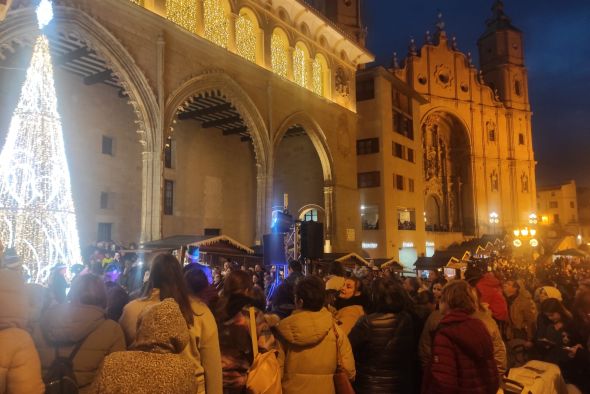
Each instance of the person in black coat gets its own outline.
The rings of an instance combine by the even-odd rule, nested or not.
[[[377,279],[371,285],[369,314],[361,317],[353,328],[349,335],[356,363],[357,373],[354,385],[357,394],[370,393],[375,394],[410,393],[414,392],[416,373],[417,337],[416,339],[415,320],[410,313],[411,301],[402,286],[388,279]]]

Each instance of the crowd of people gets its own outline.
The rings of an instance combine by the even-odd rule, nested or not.
[[[335,376],[344,376],[356,393],[497,393],[508,370],[534,359],[556,364],[573,392],[590,393],[590,273],[586,265],[563,260],[540,265],[498,257],[471,263],[458,279],[444,278],[441,272],[431,272],[428,279],[401,276],[390,270],[357,269],[347,272],[340,263],[312,269],[292,260],[285,271],[259,265],[250,267],[227,263],[207,273],[200,264],[182,265],[172,254],[159,254],[147,268],[136,256],[102,251],[90,253],[86,265],[68,274],[63,266],[56,266],[47,287],[25,283],[17,258],[4,256],[0,276],[0,393],[26,393],[59,392],[65,380],[63,366],[71,368],[70,382],[83,393],[246,393],[257,354],[270,355],[280,368],[280,385],[284,393],[336,393]]]

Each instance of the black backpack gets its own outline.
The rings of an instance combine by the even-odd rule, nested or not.
[[[59,347],[55,347],[55,358],[44,377],[45,387],[45,394],[79,394],[78,384],[75,377],[73,365],[73,360],[85,341],[86,337],[76,345],[68,357],[59,356]]]

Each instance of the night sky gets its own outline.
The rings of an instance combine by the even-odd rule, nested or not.
[[[526,64],[529,77],[529,93],[533,114],[533,136],[535,155],[537,162],[537,185],[552,185],[575,179],[578,185],[590,186],[590,0],[569,0],[559,3],[552,0],[505,0],[505,12],[512,20],[512,24],[524,32]],[[491,17],[492,0],[414,0],[406,1],[380,0],[364,0],[364,22],[368,29],[367,47],[376,55],[378,64],[390,66],[393,51],[397,51],[400,62],[406,56],[409,37],[414,36],[419,46],[423,44],[426,29],[435,32],[437,10],[442,11],[448,37],[455,35],[460,50],[466,53],[470,51],[476,64],[478,59],[476,42],[485,29],[485,20]]]

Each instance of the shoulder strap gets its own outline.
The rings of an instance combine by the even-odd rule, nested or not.
[[[87,339],[93,331],[92,331],[76,344],[74,348],[70,354],[68,358],[71,361],[69,362],[73,362],[73,360]]]
[[[257,336],[256,323],[255,308],[251,306],[250,308],[249,306],[250,327],[250,331],[253,351],[253,355],[254,359],[257,357],[258,353],[258,340]]]
[[[340,365],[340,359],[339,340],[339,335],[337,329],[336,324],[333,320],[333,329],[336,339],[336,348],[337,360],[337,364]]]

